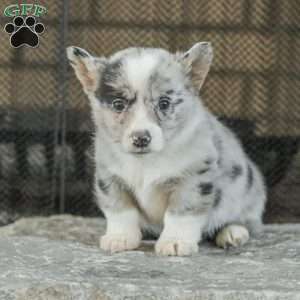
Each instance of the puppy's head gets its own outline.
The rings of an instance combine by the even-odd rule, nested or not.
[[[162,49],[140,48],[130,48],[116,53],[109,58],[102,58],[94,57],[84,50],[77,47],[69,47],[67,51],[68,59],[91,102],[94,119],[98,130],[102,130],[116,144],[125,152],[137,155],[160,151],[178,137],[191,122],[200,103],[198,99],[198,92],[202,85],[208,72],[212,59],[212,48],[209,42],[196,43],[190,50],[185,53],[172,54]],[[201,113],[196,116],[201,119]]]

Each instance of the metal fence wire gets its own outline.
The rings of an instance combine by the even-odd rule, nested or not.
[[[266,177],[269,197],[265,218],[267,222],[300,222],[300,154],[299,150],[300,118],[300,2],[296,0],[129,0],[61,0],[43,1],[30,1],[45,6],[49,11],[38,20],[45,25],[45,31],[40,37],[39,48],[22,47],[15,49],[10,46],[8,34],[2,31],[0,37],[0,224],[5,224],[21,216],[66,213],[94,216],[100,214],[93,201],[93,165],[90,160],[91,135],[93,128],[91,122],[88,101],[66,60],[65,46],[74,45],[87,49],[95,55],[109,55],[116,51],[130,46],[161,47],[171,51],[186,50],[198,41],[212,41],[215,55],[212,68],[202,91],[202,97],[206,105],[239,135],[248,153],[258,164]],[[12,4],[13,0],[1,0],[1,10]],[[2,27],[13,18],[1,16]]]

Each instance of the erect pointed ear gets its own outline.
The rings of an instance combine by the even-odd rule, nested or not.
[[[199,90],[202,86],[209,70],[213,57],[213,50],[210,42],[199,42],[194,45],[190,50],[181,55],[180,60],[186,69],[188,76],[190,76],[195,88]]]
[[[102,72],[104,70],[106,63],[106,58],[100,58],[94,57],[82,48],[72,46],[67,48],[67,56],[71,65],[74,69],[77,76],[82,85],[84,90],[87,94],[91,92],[95,92],[98,87]]]

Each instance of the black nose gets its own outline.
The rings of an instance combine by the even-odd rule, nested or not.
[[[132,141],[134,146],[138,148],[144,148],[148,146],[150,144],[151,140],[151,136],[149,132],[150,131],[144,130],[146,131],[137,131],[132,133],[131,135]]]

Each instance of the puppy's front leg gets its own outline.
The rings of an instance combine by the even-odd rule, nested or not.
[[[193,180],[188,183],[183,184],[179,189],[171,195],[169,205],[164,217],[164,228],[155,246],[156,253],[160,255],[167,255],[172,256],[176,255],[181,256],[186,256],[198,252],[198,243],[201,239],[202,229],[206,221],[208,211],[210,208],[213,201],[213,186],[208,182],[204,182],[200,184],[198,180]]]
[[[200,240],[202,224],[204,223],[205,217],[198,215],[178,215],[167,212],[164,219],[164,229],[160,237],[155,246],[155,250],[157,254],[161,255],[172,256],[187,256],[198,252],[198,241]]]
[[[139,215],[137,211],[133,208],[127,208],[119,211],[107,210],[103,210],[106,217],[107,223],[107,227],[105,235],[101,237],[100,242],[100,247],[104,250],[111,252],[111,253],[135,249],[139,247],[141,240],[142,236],[139,224]]]
[[[108,251],[112,253],[117,252],[136,249],[140,244],[142,237],[140,226],[140,216],[138,210],[135,206],[131,196],[124,186],[120,186],[119,182],[110,178],[105,180],[101,179],[98,179],[96,188],[97,198],[101,208],[106,218],[107,223],[106,234],[100,238],[100,247],[104,250]]]

